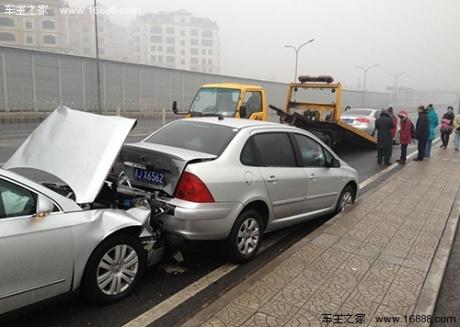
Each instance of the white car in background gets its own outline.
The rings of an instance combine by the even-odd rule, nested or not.
[[[377,135],[376,134],[375,125],[375,121],[380,115],[381,111],[380,109],[364,108],[354,108],[346,111],[341,114],[341,120],[350,125],[366,132],[373,136]]]

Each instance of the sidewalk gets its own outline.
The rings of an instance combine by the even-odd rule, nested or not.
[[[335,217],[221,297],[208,305],[184,326],[321,326],[346,325],[346,321],[363,326],[406,326],[403,315],[422,314],[432,314],[452,242],[449,237],[458,220],[460,195],[460,155],[451,149],[445,150],[435,150],[433,158],[420,162],[412,162],[359,199],[355,205],[344,213]],[[400,316],[400,323],[376,323],[376,317]],[[451,316],[457,315],[457,323],[460,323],[460,314],[452,311]],[[410,326],[422,326],[422,323],[414,323]]]

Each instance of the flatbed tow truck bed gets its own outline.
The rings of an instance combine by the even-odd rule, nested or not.
[[[375,147],[378,139],[366,132],[356,128],[346,123],[341,120],[341,93],[342,89],[340,83],[331,84],[333,80],[330,76],[311,77],[309,76],[299,76],[300,83],[290,83],[288,87],[288,92],[285,111],[270,104],[271,109],[276,111],[277,115],[280,116],[280,122],[301,128],[310,131],[321,139],[327,144],[332,147],[347,144],[365,147]],[[330,89],[335,95],[335,100],[331,103],[298,102],[292,97],[299,89]],[[291,109],[296,109],[298,112],[291,112]]]

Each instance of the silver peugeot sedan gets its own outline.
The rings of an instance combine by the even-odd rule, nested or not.
[[[18,308],[80,289],[90,302],[109,303],[122,299],[133,290],[141,276],[144,267],[159,259],[154,246],[158,236],[150,224],[151,210],[147,205],[130,205],[120,208],[115,201],[103,201],[109,193],[106,178],[127,135],[134,125],[135,120],[118,117],[106,117],[73,110],[62,107],[52,113],[34,131],[0,170],[0,316]],[[44,172],[63,182],[40,183],[26,177],[31,170],[36,175]]]
[[[156,199],[164,205],[165,213],[155,219],[166,231],[190,240],[226,240],[230,254],[238,261],[244,262],[253,257],[259,248],[263,233],[285,227],[332,212],[340,212],[354,201],[358,192],[357,172],[343,161],[328,147],[312,134],[300,129],[275,123],[220,117],[208,117],[177,120],[159,129],[139,143],[125,144],[114,166],[115,174],[125,173],[134,187],[149,190],[156,194]]]

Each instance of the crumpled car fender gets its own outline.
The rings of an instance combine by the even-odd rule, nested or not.
[[[150,214],[150,209],[140,207],[131,209],[127,211],[116,209],[102,209],[85,211],[79,213],[85,215],[86,223],[78,224],[73,226],[74,246],[75,251],[74,258],[74,281],[72,290],[76,290],[80,285],[83,274],[87,263],[94,250],[106,239],[112,235],[124,229],[133,227],[139,229],[135,234],[151,235],[151,230],[147,227]]]

